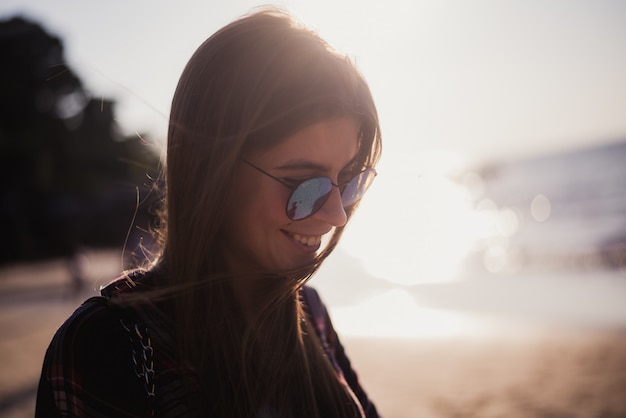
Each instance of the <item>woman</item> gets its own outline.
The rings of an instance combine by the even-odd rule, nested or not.
[[[304,285],[334,248],[354,208],[373,179],[381,145],[377,113],[367,84],[348,59],[335,53],[322,39],[278,11],[261,11],[234,22],[217,32],[198,48],[182,74],[172,103],[166,163],[166,192],[160,232],[162,251],[151,265],[124,275],[102,290],[102,296],[86,301],[58,331],[46,354],[37,400],[37,416],[369,417],[378,416],[375,408],[362,390],[316,292]]]

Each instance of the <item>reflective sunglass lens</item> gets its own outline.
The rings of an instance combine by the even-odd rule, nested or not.
[[[292,220],[300,220],[309,216],[321,208],[328,198],[333,186],[329,178],[313,178],[305,181],[299,185],[292,193],[287,203],[287,216]]]
[[[376,175],[376,171],[372,169],[368,169],[353,178],[346,186],[342,192],[342,203],[344,207],[348,207],[360,200],[373,181]]]
[[[320,177],[307,180],[297,186],[293,191],[287,203],[287,215],[290,219],[295,221],[304,219],[310,216],[316,212],[326,203],[334,186],[330,179],[325,177]],[[342,204],[344,208],[351,206],[360,200],[371,184],[376,175],[375,169],[368,169],[353,178],[343,189],[341,194]]]

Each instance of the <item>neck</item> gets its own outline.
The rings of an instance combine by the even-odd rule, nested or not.
[[[264,302],[262,295],[263,295],[263,287],[259,282],[264,278],[243,277],[239,275],[231,279],[231,283],[234,295],[240,307],[243,317],[249,325],[253,324],[259,316],[263,308]]]

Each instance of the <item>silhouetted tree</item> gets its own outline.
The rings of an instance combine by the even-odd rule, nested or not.
[[[146,174],[155,175],[158,168],[158,156],[136,137],[121,138],[114,120],[114,102],[89,98],[77,75],[64,63],[62,43],[58,38],[47,33],[38,25],[17,17],[0,23],[0,176],[1,187],[0,215],[4,225],[0,247],[0,262],[14,260],[69,255],[79,246],[122,246],[135,209],[135,188],[139,188],[143,197],[152,185]],[[138,220],[145,229],[152,220],[151,206],[147,203],[139,207]]]

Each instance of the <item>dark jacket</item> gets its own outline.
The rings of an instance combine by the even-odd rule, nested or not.
[[[183,386],[179,363],[171,347],[168,318],[160,309],[153,309],[150,304],[124,309],[112,302],[111,297],[128,286],[127,278],[123,277],[102,290],[102,296],[87,299],[57,331],[46,353],[37,396],[36,417],[175,417],[190,416],[188,395]],[[326,309],[315,290],[306,286],[301,292],[304,308],[312,320],[318,337],[329,359],[337,372],[338,379],[348,387],[358,400],[368,418],[378,417],[377,411],[361,387],[334,329]]]

